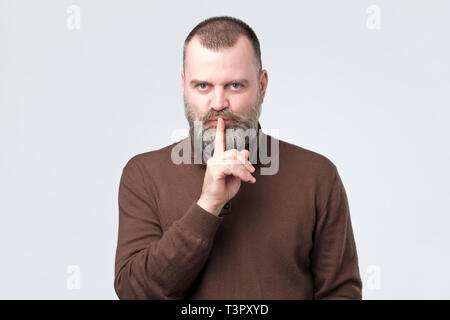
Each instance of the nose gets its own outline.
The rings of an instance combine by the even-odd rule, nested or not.
[[[210,107],[215,110],[219,111],[225,108],[229,107],[229,102],[227,98],[223,89],[224,88],[216,88],[214,91],[213,96],[211,100]]]

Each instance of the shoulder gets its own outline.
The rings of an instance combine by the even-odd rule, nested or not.
[[[125,166],[136,165],[145,167],[155,165],[159,166],[164,165],[167,160],[168,156],[170,160],[171,151],[173,147],[177,142],[171,144],[155,150],[143,152],[135,155],[130,158],[127,162]]]
[[[325,178],[334,179],[337,168],[331,159],[323,154],[282,140],[279,140],[280,148],[280,154],[287,167],[303,171],[318,177]]]
[[[148,174],[152,172],[164,171],[165,167],[173,166],[172,162],[170,161],[171,151],[174,146],[177,142],[171,144],[158,149],[153,150],[139,153],[131,157],[125,164],[123,168],[124,171],[129,171],[133,172],[139,171],[143,174]]]
[[[125,184],[133,185],[137,188],[145,189],[148,194],[152,194],[159,198],[157,186],[159,182],[164,181],[164,177],[167,177],[167,172],[170,172],[171,161],[170,160],[170,153],[172,148],[175,143],[155,150],[140,153],[133,156],[123,165],[121,182]]]
[[[323,154],[284,141],[280,141],[280,150],[283,160],[280,164],[280,171],[283,164],[287,169],[285,175],[286,179],[290,179],[293,185],[297,184],[308,188],[314,191],[316,207],[320,208],[324,208],[333,190],[337,191],[344,188],[339,175],[338,170],[334,162],[330,158]]]

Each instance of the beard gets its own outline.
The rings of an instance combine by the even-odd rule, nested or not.
[[[237,149],[239,151],[245,148],[249,150],[250,146],[256,142],[258,131],[258,122],[261,112],[261,93],[258,89],[256,103],[248,108],[246,114],[242,115],[237,114],[226,108],[219,111],[210,108],[204,115],[198,116],[194,110],[198,108],[189,103],[185,95],[183,95],[185,110],[185,115],[189,124],[189,133],[191,141],[199,154],[203,154],[208,158],[213,155],[215,142],[216,131],[216,127],[210,124],[209,121],[218,116],[224,117],[230,120],[225,126],[225,137],[226,143],[225,150]]]

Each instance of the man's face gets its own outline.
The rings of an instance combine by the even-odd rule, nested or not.
[[[259,117],[267,83],[267,70],[258,73],[253,49],[249,40],[242,35],[232,48],[226,48],[219,51],[213,51],[201,46],[198,38],[194,37],[190,42],[186,50],[185,63],[185,69],[182,73],[182,81],[185,110],[185,114],[189,123],[191,139],[194,139],[194,129],[202,134],[203,147],[214,142],[216,122],[212,120],[219,115],[225,119],[226,129],[243,129],[241,130],[226,130],[226,142],[241,138],[236,136],[249,129],[257,130]]]

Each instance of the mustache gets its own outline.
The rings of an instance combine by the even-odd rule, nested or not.
[[[209,122],[215,117],[223,117],[231,120],[232,124],[230,126],[226,125],[226,127],[230,127],[239,128],[246,130],[250,128],[256,128],[258,120],[261,110],[261,106],[260,95],[258,91],[257,103],[249,108],[251,109],[247,113],[242,115],[236,114],[227,108],[221,110],[209,109],[205,114],[201,115],[196,112],[194,105],[191,105],[185,94],[183,94],[184,112],[185,116],[189,123],[191,136],[195,126],[195,122],[199,121],[205,129],[206,128],[210,127]]]
[[[234,122],[246,122],[246,120],[239,116],[233,113],[229,110],[228,109],[224,109],[220,111],[218,111],[211,109],[201,118],[202,123],[206,123],[211,120],[215,117],[222,117],[227,118],[233,121]]]

